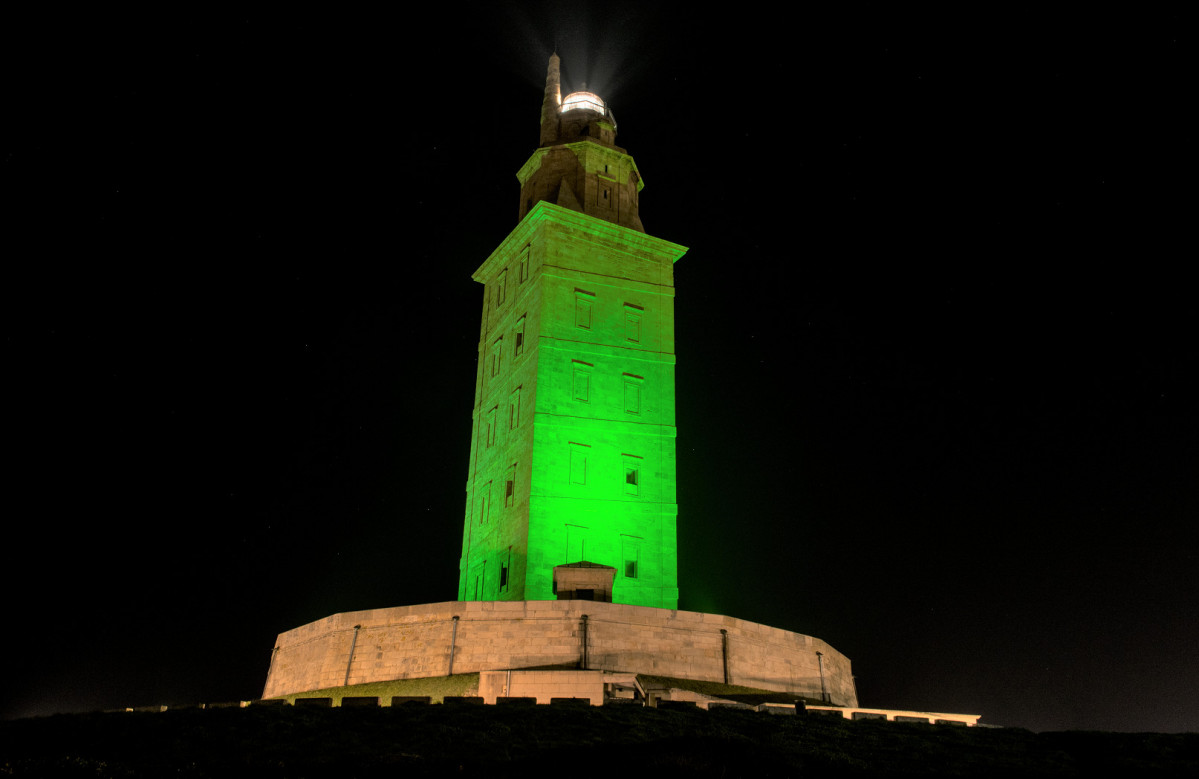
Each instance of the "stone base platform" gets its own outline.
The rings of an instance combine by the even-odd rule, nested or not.
[[[820,639],[727,616],[611,603],[573,600],[569,601],[486,601],[448,602],[335,614],[278,635],[262,698],[363,683],[489,671],[575,669],[645,674],[733,684],[829,701],[834,706],[857,707],[850,660]]]

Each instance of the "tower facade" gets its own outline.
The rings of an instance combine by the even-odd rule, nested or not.
[[[553,600],[553,566],[584,561],[616,567],[612,596],[614,602],[677,609],[673,284],[673,265],[687,249],[644,234],[637,202],[643,183],[632,157],[615,144],[616,123],[601,97],[580,91],[561,97],[558,56],[550,58],[542,107],[540,145],[517,174],[521,185],[519,224],[472,276],[484,289],[458,600]]]

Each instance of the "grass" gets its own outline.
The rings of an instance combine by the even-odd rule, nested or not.
[[[431,706],[329,709],[270,707],[67,715],[0,723],[0,776],[23,777],[355,777],[477,775],[506,777],[565,772],[573,777],[654,774],[668,776],[1088,776],[1102,773],[1142,776],[1199,776],[1199,734],[1035,733],[1019,729],[992,729],[846,720],[812,716],[773,716],[746,711],[661,710],[622,706],[568,708],[564,707]]]

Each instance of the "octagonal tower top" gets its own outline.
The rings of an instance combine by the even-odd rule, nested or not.
[[[584,88],[561,98],[560,59],[556,53],[549,58],[541,114],[539,148],[517,175],[522,187],[519,215],[520,220],[540,201],[547,201],[639,231],[644,232],[638,211],[638,193],[644,185],[632,157],[615,144],[616,123],[612,112],[602,97]]]

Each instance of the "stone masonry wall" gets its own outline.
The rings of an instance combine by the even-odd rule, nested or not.
[[[550,704],[554,698],[588,699],[592,705],[604,705],[604,671],[517,671],[485,671],[480,673],[479,694],[486,704],[495,704],[497,697],[533,697],[541,704]]]
[[[722,630],[727,631],[730,683],[820,698],[821,684],[816,652],[822,652],[825,683],[834,705],[856,706],[850,660],[820,639],[721,615],[587,601],[471,601],[430,604],[336,614],[279,635],[262,697],[266,698],[348,684],[447,675],[452,637],[454,642],[453,673],[530,668],[579,668],[582,656],[582,616],[587,615],[587,669],[640,673],[724,682]],[[455,638],[453,616],[459,616]]]

